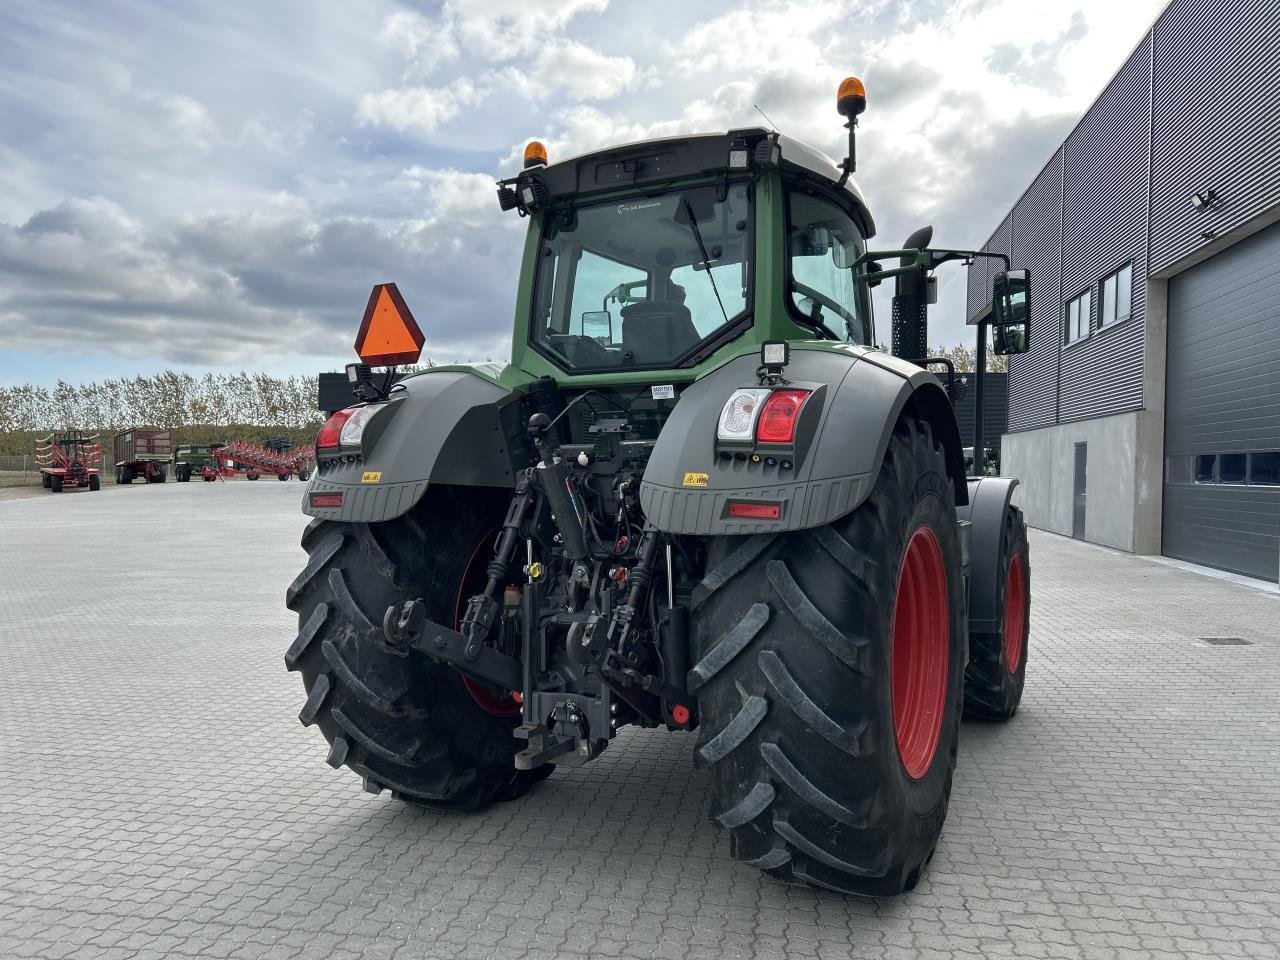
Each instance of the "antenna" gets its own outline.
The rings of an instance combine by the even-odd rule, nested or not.
[[[759,106],[753,103],[754,108],[766,121],[773,130],[775,132],[780,132],[773,122],[764,112]]]

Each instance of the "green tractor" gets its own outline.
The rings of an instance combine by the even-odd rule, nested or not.
[[[729,832],[732,855],[778,878],[870,897],[911,889],[934,852],[947,811],[962,713],[998,721],[1013,716],[1022,694],[1027,659],[1029,570],[1026,530],[1007,478],[968,478],[947,379],[930,372],[925,343],[934,268],[988,254],[930,248],[927,228],[895,251],[867,251],[874,221],[854,181],[854,133],[866,96],[852,77],[837,97],[849,134],[849,155],[841,164],[763,127],[631,144],[548,165],[543,145],[530,143],[521,172],[497,185],[501,208],[528,219],[509,365],[438,366],[397,381],[393,365],[416,361],[424,338],[393,284],[374,287],[348,374],[357,402],[328,419],[317,440],[317,470],[305,495],[307,565],[287,592],[300,629],[284,660],[307,687],[300,719],[324,733],[332,766],[353,769],[368,790],[435,810],[467,811],[519,797],[561,765],[590,763],[626,725],[698,732],[694,761],[710,771],[712,821]],[[980,327],[979,392],[988,326],[1001,353],[1026,347],[1027,276],[1004,263],[995,278],[992,313]],[[870,288],[893,278],[893,357],[876,348]]]

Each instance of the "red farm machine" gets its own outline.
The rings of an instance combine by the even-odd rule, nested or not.
[[[310,445],[291,450],[291,443],[287,438],[269,437],[261,445],[240,441],[233,441],[217,448],[216,455],[220,464],[230,463],[234,465],[232,472],[243,473],[247,480],[257,480],[263,475],[275,475],[280,481],[285,481],[295,474],[303,482],[309,479],[315,460],[314,447]]]
[[[37,443],[35,459],[40,466],[43,487],[54,493],[60,492],[66,487],[86,487],[92,491],[100,490],[100,473],[101,451],[97,434],[88,437],[78,430],[53,433]]]

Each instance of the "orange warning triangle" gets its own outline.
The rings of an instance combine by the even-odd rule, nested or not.
[[[375,366],[416,363],[420,356],[425,338],[394,283],[384,283],[373,287],[355,343],[355,350],[363,362]]]

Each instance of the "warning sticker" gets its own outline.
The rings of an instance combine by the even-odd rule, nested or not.
[[[675,394],[674,385],[670,384],[663,385],[651,385],[651,396],[653,400],[668,399],[675,399]]]
[[[378,483],[381,479],[381,471],[367,471],[362,474],[361,483]]]
[[[706,488],[709,483],[709,474],[702,472],[685,472],[683,480],[683,486],[689,487]]]

